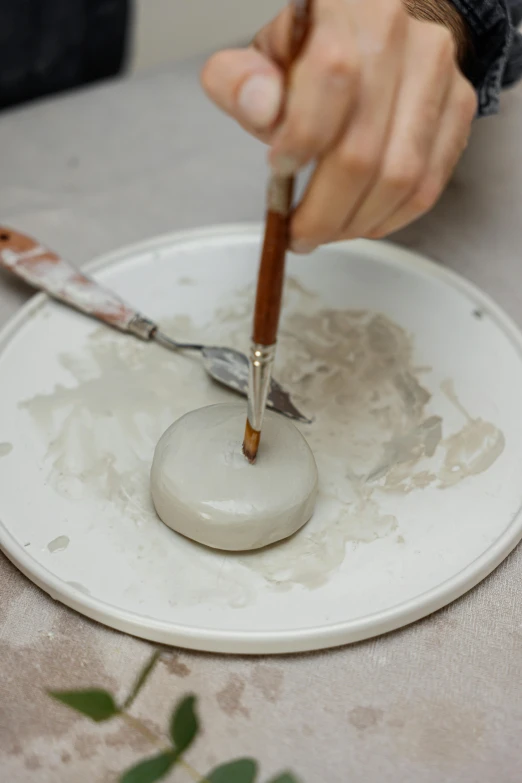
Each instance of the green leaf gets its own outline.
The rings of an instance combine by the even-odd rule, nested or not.
[[[123,709],[128,709],[132,704],[141,690],[155,666],[161,655],[161,651],[157,650],[151,657],[148,662],[147,662],[138,676],[134,685],[129,695],[123,705]]]
[[[153,783],[164,777],[172,768],[178,759],[178,754],[173,751],[167,751],[139,763],[125,772],[120,778],[120,783]]]
[[[119,710],[111,694],[105,690],[97,689],[87,689],[89,690],[67,691],[48,691],[49,695],[56,700],[83,714],[96,722],[102,722],[110,719],[119,714]]]
[[[285,772],[272,779],[269,783],[299,783],[298,779],[292,774],[288,772]]]
[[[199,731],[199,723],[198,718],[195,712],[195,696],[189,695],[179,702],[172,715],[170,729],[170,735],[176,748],[179,753],[183,753],[191,745]]]
[[[252,759],[246,758],[233,761],[220,766],[213,770],[210,774],[206,776],[206,780],[210,783],[254,783],[257,773],[257,763]]]

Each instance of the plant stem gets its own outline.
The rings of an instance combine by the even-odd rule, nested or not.
[[[163,740],[163,738],[151,730],[143,723],[138,719],[123,710],[119,716],[131,727],[143,735],[143,737],[163,751],[167,751],[172,750],[172,747]]]
[[[124,721],[129,726],[141,734],[145,738],[164,752],[168,752],[173,750],[172,746],[166,743],[162,737],[151,730],[142,722],[127,712],[122,710],[119,715]],[[178,760],[179,764],[186,770],[197,783],[209,783],[209,781],[204,777],[193,767],[180,756]]]
[[[144,668],[138,677],[129,695],[121,707],[125,710],[128,710],[140,692],[153,671],[162,654],[162,650],[156,650],[153,654]]]
[[[191,776],[198,783],[209,783],[206,779],[201,776],[199,772],[182,758],[180,758],[180,763]]]

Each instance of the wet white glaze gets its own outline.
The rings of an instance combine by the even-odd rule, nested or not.
[[[246,405],[233,403],[208,406],[189,413],[178,420],[164,434],[156,447],[151,474],[151,493],[158,515],[169,527],[194,540],[214,548],[239,551],[256,549],[289,537],[309,520],[313,512],[317,490],[318,478],[315,459],[305,439],[289,420],[268,412],[264,423],[261,443],[256,464],[251,466],[242,454],[242,442],[246,412]]]

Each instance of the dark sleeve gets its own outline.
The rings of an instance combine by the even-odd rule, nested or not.
[[[522,21],[522,0],[510,0],[508,5],[511,15],[511,19],[515,29],[511,48],[504,72],[503,79],[503,86],[510,87],[522,77],[522,36],[518,29]]]
[[[128,35],[130,0],[0,0],[0,107],[4,107],[91,82],[95,80],[116,75],[124,65]]]
[[[474,51],[474,67],[470,75],[476,87],[479,100],[479,113],[483,115],[494,114],[498,109],[500,94],[502,87],[510,86],[522,76],[522,38],[517,28],[522,16],[522,0],[451,0],[456,8],[467,21],[472,36]]]

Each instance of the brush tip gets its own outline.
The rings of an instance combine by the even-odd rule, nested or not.
[[[243,454],[250,464],[254,464],[256,460],[261,434],[258,430],[254,430],[247,419],[243,444]]]
[[[250,464],[254,464],[256,460],[256,456],[252,452],[248,451],[245,445],[245,443],[243,443],[243,454],[247,460]]]

